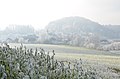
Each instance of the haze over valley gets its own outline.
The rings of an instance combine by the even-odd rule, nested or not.
[[[0,79],[120,79],[120,0],[0,0]]]
[[[33,26],[29,25],[9,25],[9,26],[5,28],[5,30],[0,31],[0,40],[1,42],[16,43],[28,43],[37,44],[35,43],[44,44],[56,44],[77,46],[91,48],[107,50],[119,50],[120,48],[119,44],[120,40],[120,25],[103,25],[85,18],[76,16],[74,17],[67,17],[56,20],[51,22],[43,29],[39,30],[35,30]],[[118,47],[116,48],[115,46],[116,46]],[[103,48],[106,47],[105,49]],[[115,45],[113,44],[117,44]]]

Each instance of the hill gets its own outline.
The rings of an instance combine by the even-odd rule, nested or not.
[[[67,17],[54,21],[50,22],[46,27],[47,30],[51,33],[60,33],[60,32],[64,34],[72,34],[70,33],[74,34],[78,34],[82,35],[89,34],[89,33],[96,34],[96,35],[102,37],[100,38],[113,39],[119,39],[120,37],[120,25],[102,25],[98,23],[82,17],[78,17],[76,16],[74,17]]]

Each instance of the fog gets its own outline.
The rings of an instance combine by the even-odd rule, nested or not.
[[[120,79],[120,0],[0,0],[0,79]]]
[[[31,25],[37,29],[43,29],[49,22],[65,17],[73,16],[77,16],[84,17],[99,23],[102,24],[112,24],[116,25],[120,24],[120,4],[119,6],[120,2],[119,0],[58,0],[60,1],[56,0],[23,0],[17,1],[19,0],[1,0],[0,3],[0,28],[3,29],[10,24],[25,25]]]

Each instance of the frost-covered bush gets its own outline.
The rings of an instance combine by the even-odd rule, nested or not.
[[[0,47],[0,79],[101,79],[101,76],[97,73],[96,69],[91,68],[87,68],[82,64],[84,64],[81,59],[71,63],[72,62],[67,62],[59,61],[54,58],[55,56],[54,50],[51,52],[49,52],[53,54],[51,56],[48,51],[46,55],[46,51],[40,48],[38,52],[38,49],[35,50],[35,51],[32,49],[28,49],[22,45],[18,48],[17,47],[13,48],[10,48],[9,45],[6,45],[6,47]]]

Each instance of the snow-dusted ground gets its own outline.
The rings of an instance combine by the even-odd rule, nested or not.
[[[66,61],[70,62],[69,61],[73,63],[76,62],[73,60],[77,59],[82,58],[83,68],[84,71],[90,70],[91,71],[96,71],[96,76],[98,76],[94,78],[99,79],[120,79],[120,70],[119,72],[120,66],[120,57],[118,53],[113,53],[116,51],[108,52],[100,51],[89,49],[74,47],[64,46],[54,45],[36,44],[22,44],[28,48],[34,48],[32,49],[38,48],[38,52],[40,47],[41,48],[46,49],[44,50],[51,52],[49,53],[52,57],[52,53],[51,53],[53,50],[53,48],[56,54],[56,59],[58,59],[60,61]],[[10,46],[14,48],[15,46],[19,47],[21,45],[19,44],[10,44]],[[35,63],[34,59],[31,59],[29,60],[30,62],[35,64],[34,61]],[[32,65],[30,64],[28,68],[26,69],[30,70]],[[25,79],[29,79],[27,74],[24,78]],[[118,69],[118,71],[114,70],[117,69]],[[43,78],[44,79],[44,76],[42,76]],[[48,53],[46,52],[45,52],[46,54]],[[19,65],[18,63],[17,65]]]

